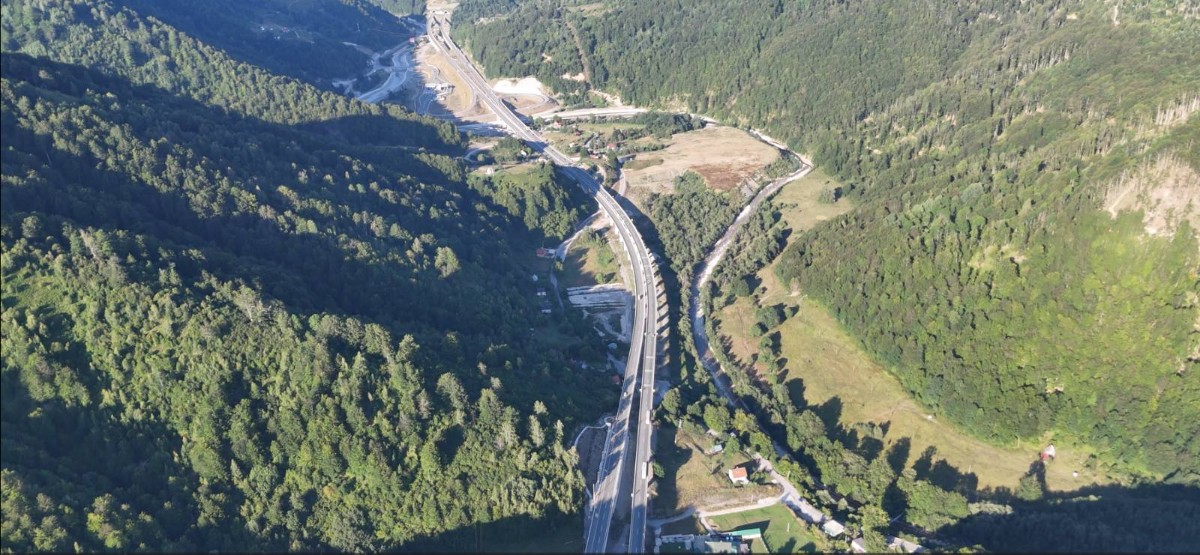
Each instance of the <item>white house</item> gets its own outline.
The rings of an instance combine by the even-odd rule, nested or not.
[[[834,520],[828,520],[822,525],[822,529],[829,537],[836,537],[844,533],[845,527],[840,523]]]

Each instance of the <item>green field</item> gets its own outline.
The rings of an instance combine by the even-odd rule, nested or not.
[[[762,508],[707,518],[718,531],[731,531],[750,528],[759,528],[763,534],[762,540],[765,544],[765,550],[761,551],[755,549],[756,545],[752,543],[752,552],[787,553],[812,553],[829,551],[830,547],[820,531],[797,518],[787,507],[781,504],[777,504]]]
[[[564,288],[611,283],[616,281],[619,268],[616,256],[608,241],[608,229],[603,229],[590,236],[590,230],[586,230],[571,246],[564,261],[561,277]]]
[[[655,156],[652,154],[643,154],[623,165],[623,170],[633,171],[647,168],[663,164],[664,160],[659,156]]]

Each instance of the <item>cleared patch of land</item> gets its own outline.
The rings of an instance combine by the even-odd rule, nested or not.
[[[728,191],[780,156],[777,150],[759,141],[745,132],[731,127],[709,126],[702,129],[674,135],[665,149],[640,154],[634,159],[642,163],[637,169],[626,166],[625,175],[629,182],[631,190],[645,193],[672,193],[674,179],[690,170],[700,174],[712,188]]]
[[[560,281],[565,288],[612,283],[616,280],[619,269],[615,254],[609,245],[612,238],[608,227],[597,230],[590,228],[584,231],[572,244],[563,263],[563,268]]]
[[[735,466],[744,464],[751,460],[750,456],[732,449],[727,449],[719,453],[711,454],[713,446],[728,438],[716,439],[693,424],[685,423],[682,429],[666,426],[660,428],[656,446],[655,460],[662,465],[665,476],[655,482],[657,493],[652,508],[657,515],[668,516],[681,512],[689,507],[709,509],[753,503],[762,498],[780,494],[779,486],[752,484],[737,486],[729,481],[726,471]]]
[[[569,11],[580,13],[587,17],[593,17],[602,15],[612,10],[612,8],[603,2],[595,2],[587,4],[565,8]]]
[[[633,171],[647,168],[663,164],[664,162],[662,158],[647,158],[643,159],[636,159],[627,163],[622,167],[626,171]]]
[[[1114,217],[1123,210],[1139,210],[1143,212],[1143,219],[1146,232],[1151,235],[1172,235],[1183,221],[1187,221],[1192,231],[1200,239],[1200,175],[1185,162],[1174,156],[1161,156],[1153,162],[1144,164],[1128,174],[1124,174],[1108,191],[1105,201],[1105,209]]]
[[[717,331],[738,362],[752,367],[769,382],[777,377],[766,375],[767,367],[754,361],[759,341],[749,333],[755,322],[754,310],[758,306],[796,306],[799,311],[780,326],[783,381],[794,391],[802,390],[807,405],[822,405],[835,398],[841,402],[840,423],[847,428],[858,422],[890,423],[885,443],[889,446],[904,437],[911,440],[910,465],[929,447],[936,449],[934,462],[942,460],[961,473],[976,475],[979,487],[1015,487],[1046,442],[999,446],[983,442],[938,419],[928,417],[928,411],[918,405],[893,375],[869,357],[826,309],[797,290],[790,290],[777,280],[772,263],[757,274],[761,282],[758,305],[752,298],[743,298],[717,312]],[[831,205],[817,202],[821,190],[837,184],[817,171],[785,187],[775,200],[786,207],[781,213],[793,230],[792,238],[818,222],[850,209],[844,201]],[[1047,484],[1051,490],[1072,490],[1108,480],[1084,466],[1091,451],[1086,447],[1056,441],[1058,459],[1047,466]]]
[[[762,538],[753,542],[750,549],[755,553],[808,553],[827,552],[830,548],[822,532],[800,520],[784,504],[776,504],[771,506],[706,518],[716,530],[724,532],[754,528],[762,530]]]
[[[444,55],[430,44],[426,43],[416,49],[415,58],[418,64],[418,70],[425,82],[436,82],[440,81],[449,83],[453,88],[452,92],[431,104],[431,114],[447,114],[457,118],[466,119],[477,119],[486,112],[479,104],[466,84],[450,64]],[[440,112],[432,107],[440,107]]]
[[[789,239],[795,239],[801,232],[809,229],[821,222],[851,211],[854,205],[845,200],[834,203],[822,203],[818,200],[823,189],[836,189],[840,184],[818,168],[811,171],[808,175],[784,186],[771,201],[782,208],[781,215],[784,221],[793,232]]]

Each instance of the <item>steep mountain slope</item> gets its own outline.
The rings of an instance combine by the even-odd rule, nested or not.
[[[1168,2],[974,1],[948,5],[924,2],[608,2],[601,8],[508,7],[503,1],[477,0],[459,32],[486,65],[502,74],[558,73],[565,61],[539,61],[535,51],[516,58],[495,45],[520,45],[526,36],[570,19],[591,51],[593,83],[638,104],[678,106],[765,128],[805,152],[846,184],[842,193],[857,196],[862,208],[809,232],[782,255],[781,277],[820,299],[927,406],[981,437],[1004,442],[1055,432],[1099,446],[1105,461],[1127,472],[1200,481],[1200,359],[1197,215],[1200,211],[1200,87],[1196,7]]]
[[[270,68],[273,72],[299,78],[327,88],[333,79],[349,77],[367,67],[367,55],[362,48],[378,52],[406,41],[412,30],[396,24],[394,15],[365,0],[347,0],[343,2],[300,0],[262,0],[250,3],[227,0],[188,2],[180,0],[123,0],[124,4],[143,16],[155,18],[238,59],[259,67]]]
[[[95,68],[125,76],[135,83],[147,84],[233,112],[283,124],[301,124],[316,127],[344,141],[405,146],[435,150],[462,147],[462,139],[452,125],[408,113],[397,106],[381,106],[358,102],[295,78],[283,77],[297,61],[268,56],[246,58],[266,65],[259,67],[160,20],[137,11],[132,1],[89,2],[81,0],[42,2],[16,0],[3,4],[1,24],[3,51],[24,53]],[[317,53],[308,53],[301,59],[309,63],[332,64],[342,68],[334,76],[351,75],[365,64],[366,56],[359,54],[345,62],[335,50],[323,48]],[[205,3],[179,3],[187,8],[171,12],[173,19],[189,22],[205,14]],[[153,3],[155,13],[168,11],[165,4]],[[232,6],[223,13],[240,13]],[[407,122],[418,122],[423,125],[403,125]]]
[[[540,315],[528,274],[516,255],[564,233],[587,209],[585,199],[550,170],[532,173],[520,192],[469,184],[458,161],[438,153],[459,151],[463,140],[451,127],[398,110],[360,104],[241,62],[171,26],[110,2],[5,3],[2,75],[0,238],[3,244],[2,422],[3,548],[15,550],[169,550],[475,548],[477,542],[543,532],[578,510],[583,486],[564,436],[581,418],[592,418],[615,397],[598,374],[576,372],[577,360],[598,360],[602,349],[566,315]],[[561,339],[551,347],[532,330],[548,330]],[[8,52],[42,50],[56,60]]]

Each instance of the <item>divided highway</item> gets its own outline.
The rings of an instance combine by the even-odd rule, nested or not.
[[[618,492],[630,490],[631,529],[627,546],[621,546],[620,551],[644,552],[649,481],[651,477],[652,437],[651,413],[658,346],[657,304],[659,295],[656,270],[650,253],[632,221],[613,196],[596,181],[591,174],[552,146],[500,100],[482,75],[450,38],[448,19],[435,16],[429,20],[429,35],[434,46],[442,51],[479,100],[493,112],[514,137],[524,140],[561,168],[595,199],[614,224],[620,240],[629,256],[633,272],[635,305],[632,336],[617,414],[609,428],[597,482],[586,517],[586,553],[607,552],[614,510],[622,503]],[[631,426],[636,432],[634,461],[629,461],[629,438]],[[638,407],[636,419],[629,420],[635,400]]]

